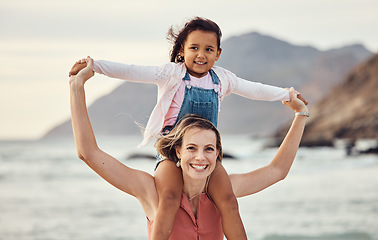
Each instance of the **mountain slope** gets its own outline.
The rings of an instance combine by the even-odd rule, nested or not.
[[[361,45],[353,45],[327,51],[321,51],[309,46],[297,46],[272,37],[253,32],[225,40],[222,44],[223,51],[220,59],[216,64],[232,71],[240,77],[253,81],[283,87],[295,86],[312,103],[318,100],[335,85],[339,83],[351,68],[372,54]],[[111,93],[95,101],[89,108],[89,112],[96,134],[121,135],[139,133],[140,129],[133,121],[145,125],[156,101],[157,87],[146,84],[124,83]],[[219,128],[222,133],[235,134],[248,134],[266,136],[272,134],[280,125],[285,123],[291,116],[280,102],[272,102],[252,101],[236,95],[231,95],[222,102],[220,115]],[[44,137],[72,135],[70,120],[50,130]]]
[[[325,144],[331,142],[336,138],[348,138],[352,139],[371,138],[378,139],[378,53],[365,62],[357,66],[353,70],[346,78],[343,83],[334,88],[329,94],[312,109],[312,115],[309,121],[303,138],[303,142],[309,144]]]

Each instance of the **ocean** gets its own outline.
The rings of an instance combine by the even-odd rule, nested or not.
[[[0,141],[0,240],[63,240],[67,239],[86,240],[104,239],[109,240],[128,239],[136,240],[147,239],[146,218],[138,201],[132,197],[115,188],[99,177],[77,157],[73,139],[68,138],[31,141]],[[257,194],[239,199],[239,208],[249,239],[264,240],[378,240],[378,155],[369,155],[347,156],[343,148],[300,148],[294,164],[286,179]],[[237,159],[224,159],[224,166],[229,173],[241,173],[255,169],[268,163],[274,156],[277,148],[264,148],[264,141],[251,139],[246,136],[223,136],[224,151]],[[154,150],[152,145],[140,150],[136,148],[142,136],[128,137],[111,137],[97,137],[101,148],[129,166],[146,171],[152,174],[155,164],[153,160],[143,159],[128,159],[133,153],[154,155]]]

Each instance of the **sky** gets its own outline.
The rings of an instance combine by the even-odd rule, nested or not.
[[[320,0],[314,1],[292,0],[272,0],[258,1],[226,0],[192,1],[174,0],[109,0],[105,1],[99,0],[32,0],[0,0],[0,140],[38,139],[54,126],[70,118],[68,75],[69,70],[76,60],[89,56],[96,58],[133,64],[152,65],[160,65],[167,62],[170,46],[165,37],[169,26],[180,26],[194,16],[206,17],[214,21],[221,27],[224,41],[229,37],[255,31],[278,38],[296,45],[309,45],[322,50],[341,47],[349,44],[360,43],[373,52],[378,52],[378,0]],[[99,97],[107,94],[124,81],[97,75],[86,84],[88,106]]]

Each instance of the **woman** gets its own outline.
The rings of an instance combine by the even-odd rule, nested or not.
[[[177,166],[181,168],[184,183],[180,209],[177,214],[170,239],[224,239],[220,220],[220,215],[212,201],[206,196],[207,183],[216,165],[216,161],[222,161],[222,151],[219,132],[209,121],[197,116],[190,116],[185,118],[167,135],[158,140],[157,147],[160,154],[177,163]],[[70,96],[73,131],[79,158],[107,181],[121,190],[137,198],[141,204],[148,219],[149,233],[152,228],[159,202],[158,195],[153,176],[145,172],[129,168],[101,150],[97,145],[88,115],[86,106],[84,85],[87,80],[93,76],[93,61],[89,61],[88,66],[81,71],[77,75],[70,78]],[[297,98],[297,93],[294,89],[290,89],[290,101],[284,103],[296,112],[294,121],[285,139],[271,163],[264,167],[244,174],[231,174],[230,178],[235,197],[240,197],[250,195],[263,189],[285,178],[288,173],[296,154],[305,125],[308,110],[305,104]]]

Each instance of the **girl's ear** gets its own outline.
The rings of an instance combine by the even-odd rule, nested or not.
[[[181,46],[179,53],[183,58],[184,56],[184,46]]]
[[[218,51],[217,50],[217,55],[215,59],[217,62],[218,60],[219,59],[222,52],[222,50],[220,47]]]

